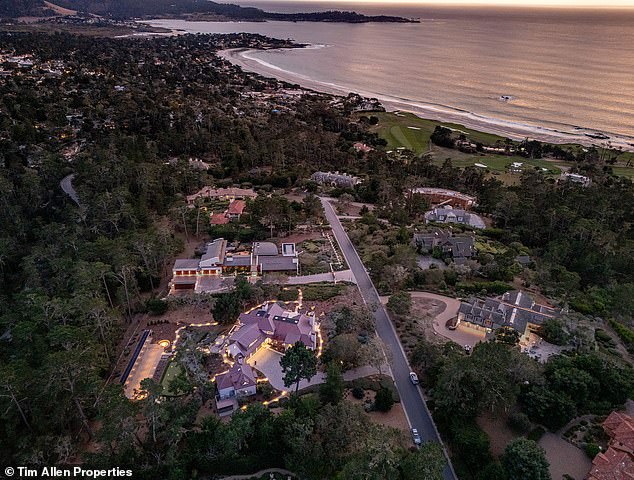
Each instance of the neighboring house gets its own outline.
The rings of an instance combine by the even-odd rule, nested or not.
[[[225,213],[227,217],[228,217],[230,221],[236,221],[240,219],[246,207],[246,202],[243,200],[232,200],[229,205],[227,210]]]
[[[579,174],[563,172],[560,176],[559,183],[563,183],[568,182],[580,185],[584,187],[588,187],[592,183],[590,178]]]
[[[210,216],[210,223],[213,225],[221,225],[226,224],[232,221],[239,221],[246,207],[246,202],[243,200],[231,200],[231,201],[227,209],[222,213],[212,213]]]
[[[465,302],[461,302],[456,320],[453,329],[463,321],[476,328],[482,329],[489,333],[501,327],[512,327],[522,336],[526,336],[531,332],[538,333],[541,326],[546,320],[559,317],[561,311],[554,308],[536,303],[530,295],[521,291],[510,291],[498,298],[489,298],[482,300],[474,297]]]
[[[238,199],[254,199],[257,197],[257,193],[252,189],[245,189],[233,187],[227,188],[220,188],[216,189],[209,186],[206,186],[196,193],[186,197],[187,203],[192,206],[198,198],[211,199],[233,200]]]
[[[486,226],[482,218],[477,215],[468,212],[463,209],[455,209],[449,206],[439,207],[425,213],[425,219],[427,223],[456,223],[470,226],[474,228],[484,229]]]
[[[374,150],[373,148],[361,142],[357,142],[353,144],[353,147],[357,152],[368,153]]]
[[[603,423],[604,430],[610,438],[607,450],[596,455],[592,462],[592,468],[586,480],[630,480],[634,478],[634,419],[630,416],[624,413],[618,412],[612,412]]]
[[[429,254],[433,253],[434,249],[439,248],[442,256],[451,258],[457,263],[462,263],[476,254],[474,236],[462,235],[453,236],[452,232],[445,230],[437,229],[432,232],[426,233],[415,233],[413,237],[413,241],[419,251],[424,254]]]
[[[412,189],[412,193],[419,194],[426,198],[431,204],[436,206],[448,204],[454,207],[459,207],[464,209],[468,209],[472,207],[476,204],[476,199],[475,197],[451,190],[439,188],[425,187]]]
[[[176,259],[173,268],[172,287],[176,290],[193,289],[197,291],[207,291],[209,277],[217,277],[222,275],[245,274],[255,276],[271,272],[298,273],[299,263],[298,254],[294,243],[283,243],[279,252],[276,244],[271,242],[258,242],[254,243],[250,252],[233,253],[227,252],[227,241],[221,238],[207,244],[206,251],[200,259]]]
[[[307,314],[286,310],[276,302],[269,302],[239,316],[237,328],[229,336],[227,342],[227,354],[239,361],[243,361],[249,358],[263,346],[269,344],[275,348],[282,351],[300,341],[309,348],[313,350],[317,349],[317,328],[314,313]]]
[[[238,398],[255,395],[257,382],[255,374],[249,364],[236,362],[227,372],[220,374],[216,376],[217,395],[220,400],[223,400],[234,397]]]
[[[318,171],[311,176],[311,180],[323,185],[328,185],[341,188],[351,188],[362,182],[358,177],[338,172],[324,172]]]

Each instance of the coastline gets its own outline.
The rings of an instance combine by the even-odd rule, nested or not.
[[[610,138],[605,140],[588,137],[585,133],[595,133],[593,129],[581,129],[577,132],[568,132],[540,126],[529,125],[501,119],[483,117],[475,113],[445,107],[399,99],[357,89],[352,89],[332,83],[318,81],[303,75],[281,69],[258,59],[252,55],[260,50],[239,48],[223,50],[217,53],[220,57],[240,67],[244,70],[285,81],[294,84],[298,84],[305,88],[328,94],[345,96],[349,93],[354,92],[366,97],[378,99],[388,112],[400,111],[412,113],[421,118],[447,123],[455,123],[471,129],[521,141],[527,138],[545,143],[560,144],[579,144],[587,147],[603,145],[609,141],[611,148],[620,148],[624,151],[634,151],[634,139],[621,137],[606,132]],[[319,48],[313,45],[306,48]]]

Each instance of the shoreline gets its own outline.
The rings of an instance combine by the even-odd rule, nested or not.
[[[462,111],[455,109],[399,99],[325,82],[321,82],[300,74],[287,71],[253,57],[260,50],[239,48],[219,51],[218,56],[248,71],[294,84],[298,84],[305,88],[332,95],[345,96],[349,93],[354,92],[366,97],[378,99],[388,112],[402,111],[411,113],[421,118],[446,123],[455,123],[470,129],[510,138],[519,142],[527,138],[545,143],[558,144],[579,144],[587,147],[604,145],[610,141],[611,148],[634,152],[634,138],[621,137],[611,134],[609,139],[594,139],[584,134],[598,132],[591,129],[582,129],[577,133],[567,132],[545,127],[521,124],[516,122],[484,117],[472,112]],[[313,45],[306,48],[320,48]]]

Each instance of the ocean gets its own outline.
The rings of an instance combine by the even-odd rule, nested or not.
[[[517,138],[527,137],[564,142],[599,143],[597,133],[606,135],[612,144],[630,150],[634,148],[634,10],[530,9],[493,7],[451,7],[381,4],[310,3],[253,1],[241,5],[281,12],[345,9],[370,14],[383,14],[420,18],[421,23],[403,24],[376,23],[354,24],[291,22],[187,22],[180,20],[156,20],[152,24],[193,32],[225,33],[230,32],[252,32],[309,44],[307,49],[234,52],[226,57],[246,68],[316,89],[338,93],[353,91],[379,98],[390,108],[412,111],[424,117],[456,122]]]

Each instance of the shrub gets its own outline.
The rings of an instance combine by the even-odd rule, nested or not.
[[[317,284],[313,285],[307,285],[302,288],[303,296],[303,301],[322,301],[330,299],[342,294],[346,287],[345,284]]]
[[[295,288],[289,288],[287,289],[282,289],[278,297],[279,300],[284,302],[295,301],[298,299],[298,290]]]
[[[629,328],[614,320],[610,320],[610,324],[624,343],[628,351],[634,352],[634,332]]]
[[[564,323],[559,319],[553,318],[545,321],[541,327],[540,334],[546,341],[555,345],[564,345],[568,342],[569,338],[569,334],[566,332]]]
[[[387,388],[382,386],[376,393],[375,402],[375,406],[376,410],[383,412],[388,412],[392,407],[394,403],[394,399],[391,390]]]
[[[389,299],[387,303],[388,309],[395,313],[399,315],[405,315],[409,314],[411,309],[412,303],[411,294],[407,292],[399,292],[392,295]]]
[[[599,446],[595,443],[589,443],[584,447],[585,452],[590,459],[594,459],[598,453],[600,453],[601,450]]]
[[[492,282],[476,282],[470,283],[460,282],[456,283],[456,289],[464,291],[466,293],[477,294],[484,291],[488,294],[496,294],[500,295],[514,288],[512,286],[504,282],[498,281]]]
[[[532,424],[530,420],[526,414],[522,412],[515,412],[509,416],[508,423],[511,428],[517,432],[522,434],[528,432],[531,428]]]
[[[545,433],[545,429],[543,427],[539,426],[532,430],[528,433],[527,438],[536,442],[539,441],[544,434]]]
[[[352,396],[357,399],[363,399],[365,395],[365,393],[364,389],[358,386],[354,386],[352,390]]]
[[[267,382],[268,383],[262,383],[258,385],[257,389],[262,395],[265,400],[270,400],[273,396],[274,390],[272,386]]]
[[[155,315],[161,315],[165,313],[168,309],[168,303],[160,299],[151,299],[147,301],[147,309],[150,314]]]

